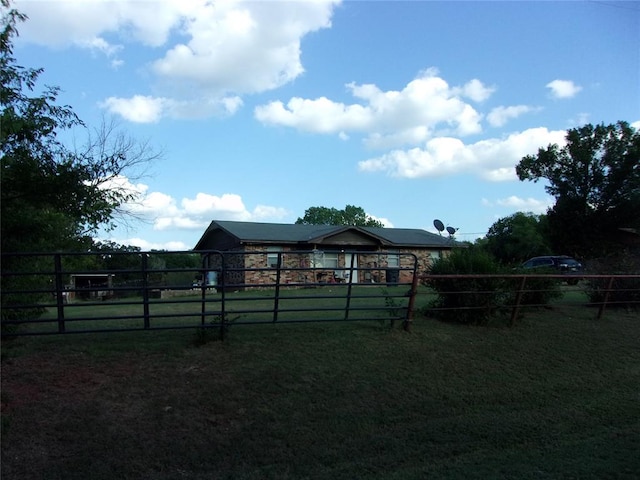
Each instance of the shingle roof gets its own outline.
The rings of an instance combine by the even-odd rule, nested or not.
[[[386,239],[391,243],[398,244],[416,246],[446,246],[450,247],[452,242],[448,237],[443,237],[421,229],[382,228],[372,227],[361,227],[361,229]]]
[[[226,221],[212,221],[210,225],[196,247],[203,241],[209,231],[220,228],[244,243],[306,243],[348,230],[356,230],[377,238],[384,244],[389,246],[420,247],[452,247],[450,239],[419,229],[406,229],[367,227],[345,226],[286,224],[249,222]]]

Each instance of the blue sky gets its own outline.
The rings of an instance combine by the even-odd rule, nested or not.
[[[511,2],[363,1],[204,1],[166,0],[110,1],[18,0],[13,5],[30,19],[20,26],[15,55],[20,65],[44,68],[41,82],[61,87],[60,103],[68,104],[90,128],[99,127],[103,119],[115,120],[126,134],[164,152],[144,176],[118,179],[139,194],[137,202],[127,207],[138,217],[101,237],[124,244],[173,250],[192,249],[211,219],[292,223],[311,206],[343,208],[348,204],[359,206],[389,227],[433,229],[434,218],[458,229],[457,239],[470,240],[483,236],[494,222],[517,211],[544,213],[553,203],[541,183],[519,182],[514,167],[522,157],[552,143],[563,143],[566,129],[589,123],[612,123],[621,119],[640,127],[640,2],[619,1]],[[81,144],[84,132],[74,132]]]

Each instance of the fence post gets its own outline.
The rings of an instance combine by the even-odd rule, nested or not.
[[[55,277],[56,301],[57,306],[58,328],[58,333],[65,333],[66,328],[65,325],[64,300],[63,288],[62,269],[61,254],[57,253],[54,255]]]
[[[276,323],[277,321],[279,310],[280,288],[281,280],[282,253],[283,252],[278,252],[277,257],[276,283],[274,295],[274,307],[273,318],[272,322]]]
[[[605,291],[605,294],[601,305],[600,306],[598,313],[597,318],[599,321],[601,319],[605,309],[610,296],[610,293],[613,287],[614,277],[612,276],[609,280],[607,288]]]
[[[205,328],[204,327],[206,322],[206,296],[207,284],[206,278],[208,270],[210,263],[210,254],[209,253],[201,255],[201,268],[200,275],[201,279],[200,283],[201,305],[201,327]]]
[[[357,253],[351,253],[351,259],[349,269],[349,280],[347,286],[347,295],[344,320],[347,321],[349,318],[351,301],[352,297],[353,276],[354,272],[354,263]]]
[[[141,259],[141,266],[143,294],[143,307],[144,329],[149,329],[150,325],[149,295],[148,276],[148,254],[142,252]]]
[[[523,295],[527,277],[523,276],[518,290],[516,294],[515,300],[510,320],[510,326],[514,325],[519,312],[521,300]]]
[[[220,286],[221,301],[220,316],[220,340],[224,342],[225,336],[226,320],[227,316],[226,307],[226,291],[225,280],[227,273],[226,256],[224,253],[216,252],[217,255],[220,255],[220,268],[218,282]],[[244,256],[243,258],[243,265],[244,263]]]
[[[404,331],[410,332],[412,323],[415,303],[415,299],[417,294],[417,287],[418,281],[417,268],[414,266],[413,278],[411,288],[409,294],[409,299],[407,307],[407,313],[404,321],[403,322],[403,327]]]

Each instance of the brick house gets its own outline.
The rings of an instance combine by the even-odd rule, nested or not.
[[[221,262],[225,262],[225,284],[239,286],[272,283],[278,269],[281,283],[288,284],[348,282],[355,283],[410,282],[416,260],[418,272],[422,272],[435,260],[447,254],[455,246],[451,239],[419,229],[376,228],[372,227],[284,224],[227,221],[212,221],[196,245],[194,251],[218,251],[224,254],[206,255],[206,269],[216,275],[221,270]],[[214,278],[211,284],[219,284],[218,279]]]

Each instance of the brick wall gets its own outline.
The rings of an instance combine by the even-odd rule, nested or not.
[[[408,283],[412,281],[414,257],[406,254],[415,254],[418,262],[417,270],[418,274],[423,273],[432,263],[431,251],[399,249],[388,255],[384,252],[361,253],[358,257],[357,265],[358,283],[388,283],[388,268],[398,270],[398,281],[402,283]],[[277,279],[277,269],[268,267],[268,253],[265,246],[247,246],[241,253],[225,252],[224,254],[227,271],[224,280],[225,285],[237,285],[232,288],[243,288],[238,285],[247,285],[274,284]],[[312,263],[311,253],[299,253],[295,250],[284,247],[281,253],[282,263],[280,273],[280,283],[295,286],[302,286],[306,284],[321,282],[326,283],[340,282],[341,278],[336,278],[336,271],[348,270],[344,255],[338,255],[338,268],[311,269]],[[218,255],[211,255],[209,263],[209,270],[220,270],[222,257]],[[389,267],[389,259],[390,255],[398,255],[400,260],[400,268],[393,266]],[[222,284],[222,279],[218,278],[218,284]]]

